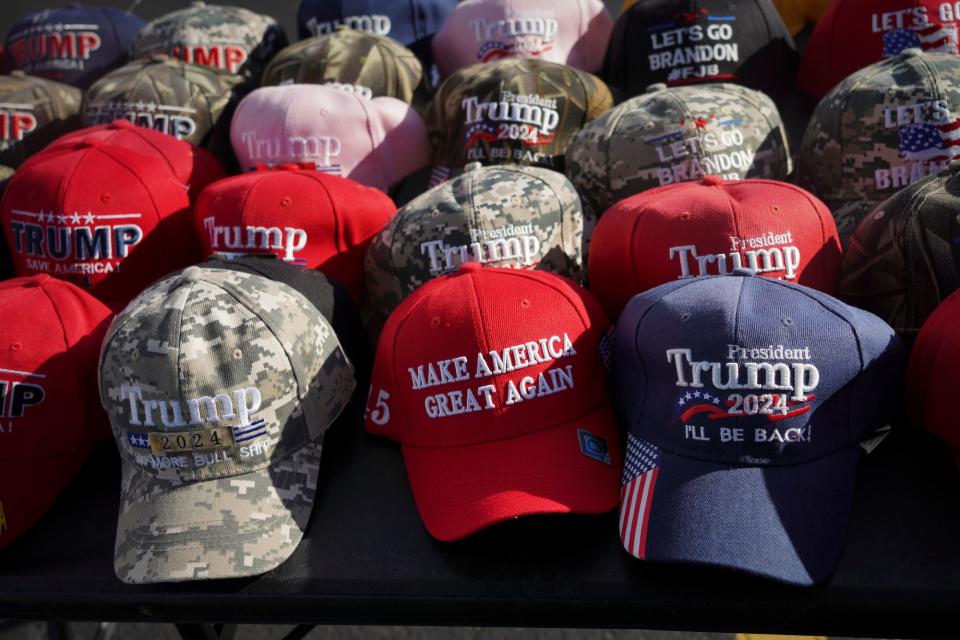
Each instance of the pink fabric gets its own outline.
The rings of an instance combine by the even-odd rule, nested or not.
[[[466,0],[457,6],[433,40],[433,55],[440,74],[445,77],[463,67],[506,57],[525,57],[566,64],[592,73],[600,70],[613,27],[613,20],[600,0]]]
[[[426,128],[419,115],[406,103],[390,97],[367,98],[328,86],[300,84],[258,88],[242,100],[234,115],[231,126],[231,143],[243,171],[253,170],[257,164],[314,163],[317,170],[349,178],[366,185],[385,190],[430,162],[430,151]]]

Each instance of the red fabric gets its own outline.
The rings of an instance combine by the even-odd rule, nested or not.
[[[781,182],[757,179],[727,182],[710,175],[699,182],[678,183],[652,189],[620,201],[602,215],[592,237],[588,265],[589,285],[612,319],[617,318],[631,297],[640,292],[679,278],[718,274],[722,271],[716,257],[706,264],[706,273],[702,274],[697,256],[739,253],[742,267],[750,266],[750,252],[776,249],[785,254],[788,250],[800,264],[789,274],[783,269],[761,272],[764,276],[788,280],[832,294],[837,284],[842,256],[835,223],[829,209],[813,195],[798,187]],[[750,245],[750,240],[769,239],[774,234],[773,240],[786,239],[789,232],[789,241]],[[731,272],[736,264],[729,254],[724,260],[725,273]],[[763,254],[754,253],[759,265],[764,266]],[[734,249],[733,238],[745,241],[741,243]]]
[[[115,309],[120,308],[147,286],[168,273],[199,261],[199,246],[193,230],[191,205],[186,187],[163,158],[147,155],[102,141],[89,140],[44,151],[23,165],[9,182],[0,205],[0,218],[15,272],[21,276],[48,273],[78,284]],[[62,257],[55,257],[50,248],[58,249],[65,230],[68,243],[63,248]],[[91,237],[101,241],[93,250],[85,246],[80,257],[81,237],[89,246]],[[39,214],[54,214],[55,220],[38,221]]]
[[[91,442],[108,434],[107,418],[100,405],[96,385],[99,347],[111,318],[110,309],[72,284],[44,275],[28,278],[18,278],[0,283],[0,308],[7,310],[0,343],[0,507],[6,527],[0,525],[0,547],[5,546],[33,524],[47,509],[87,458]]]
[[[85,141],[100,141],[162,159],[167,164],[178,180],[189,187],[190,199],[194,202],[206,186],[215,181],[225,177],[224,170],[214,155],[205,149],[155,130],[136,126],[127,120],[121,119],[112,123],[81,129],[64,135],[48,146],[46,150],[76,145]]]
[[[897,29],[923,29],[922,25],[940,26],[953,24],[960,16],[953,13],[955,4],[941,0],[835,0],[820,19],[806,44],[798,75],[797,85],[800,90],[819,98],[823,96],[839,82],[857,70],[884,59],[884,44],[883,35]]]
[[[603,352],[608,353],[609,320],[590,293],[562,277],[544,272],[494,268],[468,262],[458,273],[434,279],[405,299],[389,319],[380,338],[366,420],[367,430],[401,442],[411,483],[423,521],[432,535],[443,540],[453,540],[505,519],[536,513],[596,513],[612,509],[617,503],[621,458],[618,430],[610,406]],[[413,380],[422,364],[428,381],[427,365],[465,356],[460,378],[417,389]],[[582,453],[578,429],[603,439],[611,455],[610,465]],[[460,392],[467,407],[469,390],[477,400],[476,410],[449,416],[437,413],[442,397],[450,408]],[[498,367],[492,351],[504,358],[508,348],[535,342],[536,351],[523,347],[524,357],[509,356],[518,368]],[[511,386],[523,395],[531,383],[538,394],[511,403]],[[565,335],[573,349],[561,354]],[[559,370],[573,380],[557,378]],[[481,356],[489,371],[481,369]],[[545,358],[530,354],[551,353]],[[456,373],[456,364],[445,368]]]
[[[295,264],[320,271],[347,287],[357,305],[365,300],[364,258],[373,237],[396,212],[396,205],[383,192],[340,177],[297,166],[285,165],[275,169],[264,169],[221,180],[205,190],[198,201],[194,218],[204,257],[217,253],[273,253]],[[267,242],[246,230],[254,227],[279,230]],[[278,247],[275,238],[278,232],[281,241]]]

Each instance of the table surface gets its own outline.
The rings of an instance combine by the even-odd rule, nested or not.
[[[454,544],[432,540],[419,520],[397,445],[361,432],[361,409],[356,402],[327,435],[316,503],[306,535],[291,558],[275,570],[258,578],[143,586],[124,585],[114,576],[112,563],[119,487],[119,464],[110,442],[98,449],[75,482],[34,529],[0,553],[0,617],[45,619],[321,623],[369,623],[672,628],[899,637],[953,635],[960,601],[960,480],[944,447],[921,433],[898,431],[886,439],[861,465],[848,540],[838,570],[827,586],[813,588],[790,587],[725,570],[645,563],[626,555],[619,542],[615,516],[541,516],[504,523]]]

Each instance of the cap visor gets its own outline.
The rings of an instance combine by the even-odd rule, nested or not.
[[[0,464],[0,549],[12,542],[37,522],[48,510],[73,479],[88,458],[89,449],[85,447],[79,451],[64,455],[47,458],[23,460],[3,460]]]
[[[124,460],[120,511],[115,552],[115,569],[118,577],[126,583],[172,582],[258,575],[276,567],[291,555],[300,541],[309,520],[317,484],[322,443],[315,441],[302,447],[293,454],[259,471],[226,478],[183,484],[159,478]]]
[[[620,536],[626,550],[634,556],[647,560],[711,565],[730,568],[796,585],[810,585],[824,582],[834,570],[843,547],[850,512],[860,449],[855,445],[802,465],[778,467],[737,467],[682,457],[660,450],[660,464],[621,489]]]
[[[414,496],[424,525],[433,536],[443,541],[457,540],[498,522],[529,515],[559,513],[604,513],[616,507],[620,472],[622,464],[615,418],[609,405],[605,405],[586,417],[563,425],[510,439],[458,447],[434,448],[403,446],[403,455]],[[582,453],[579,430],[605,439],[610,455],[609,464]]]

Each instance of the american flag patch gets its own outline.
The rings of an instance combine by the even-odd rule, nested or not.
[[[882,56],[887,57],[897,56],[907,48],[920,48],[927,51],[953,53],[960,53],[958,46],[958,30],[956,24],[936,25],[932,24],[917,29],[905,28],[888,31],[883,34],[883,45]]]
[[[952,120],[944,124],[938,125],[926,123],[912,124],[899,128],[899,151],[904,159],[917,162],[935,162],[946,161],[960,154],[960,120]]]
[[[646,555],[647,533],[651,507],[660,466],[660,449],[649,442],[628,434],[624,471],[620,497],[620,516],[619,521],[620,535],[624,548],[632,555],[643,560]]]

